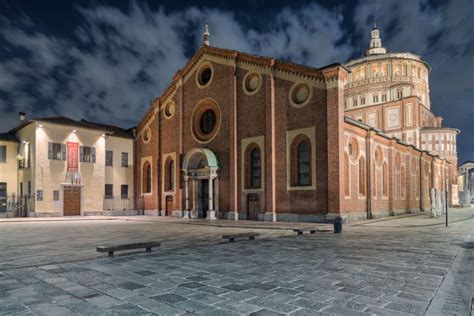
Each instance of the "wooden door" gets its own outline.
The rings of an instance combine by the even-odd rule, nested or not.
[[[166,197],[166,216],[170,216],[172,215],[173,205],[173,197],[169,195],[167,196]]]
[[[81,188],[76,186],[66,186],[64,187],[63,196],[64,212],[64,216],[76,216],[81,215]]]
[[[250,220],[258,220],[259,206],[260,206],[259,199],[259,194],[257,193],[251,193],[247,195],[247,219]]]
[[[209,181],[207,180],[201,180],[201,196],[202,214],[202,218],[207,218],[207,212],[209,209]]]

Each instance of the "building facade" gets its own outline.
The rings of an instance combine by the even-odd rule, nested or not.
[[[278,60],[210,46],[207,33],[204,44],[180,71],[176,73],[171,84],[159,98],[155,99],[137,129],[136,146],[135,195],[143,195],[145,214],[183,217],[291,221],[327,221],[339,216],[346,218],[371,218],[430,209],[430,189],[442,191],[451,180],[449,171],[452,163],[417,146],[382,130],[382,126],[350,118],[351,113],[345,112],[346,91],[350,69],[340,64],[330,65],[319,69],[283,62]],[[412,98],[412,107],[427,109],[418,98]],[[423,102],[429,102],[427,90]],[[405,99],[394,101],[402,106]],[[385,115],[383,109],[377,115]]]
[[[429,75],[431,68],[421,57],[410,53],[392,53],[382,46],[379,30],[375,26],[371,32],[371,37],[368,48],[364,57],[352,60],[344,65],[351,70],[345,88],[345,114],[349,117],[381,130],[385,133],[449,161],[451,165],[450,172],[450,186],[451,204],[458,204],[457,195],[457,145],[456,138],[459,133],[459,129],[443,127],[441,117],[433,114],[431,110],[429,91]]]
[[[39,118],[26,120],[23,112],[20,125],[3,136],[11,138],[6,149],[6,163],[3,167],[0,159],[0,182],[6,183],[6,188],[1,195],[5,197],[2,212],[4,216],[20,211],[29,216],[53,216],[119,214],[123,213],[136,214],[137,205],[133,195],[134,143],[132,133],[116,127],[85,121],[77,121],[63,117]],[[7,143],[3,140],[0,144]]]

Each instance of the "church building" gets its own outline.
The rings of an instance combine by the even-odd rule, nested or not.
[[[430,116],[428,80],[429,67],[420,57],[390,55],[373,39],[379,35],[372,32],[371,46],[364,60],[326,66],[319,69],[237,51],[209,46],[209,33],[206,28],[204,43],[184,67],[175,74],[170,85],[153,103],[137,127],[135,145],[135,195],[142,196],[145,214],[191,218],[324,222],[340,216],[344,218],[370,218],[430,210],[430,190],[442,191],[454,184],[453,161],[429,151],[423,145],[424,128],[440,128],[440,119]],[[369,84],[379,84],[379,78],[388,88],[375,97],[358,88],[370,90]],[[401,70],[392,65],[397,58],[403,59]],[[358,112],[363,97],[366,111]],[[448,138],[447,143],[455,146],[455,139]],[[372,66],[379,67],[372,77]],[[391,118],[397,112],[396,125]],[[429,123],[423,123],[425,113]]]

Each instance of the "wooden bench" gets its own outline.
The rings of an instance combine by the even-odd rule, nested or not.
[[[298,235],[303,235],[304,232],[310,232],[310,234],[315,234],[315,232],[319,230],[318,228],[314,227],[307,227],[305,228],[296,228],[292,230],[295,232],[297,232]]]
[[[159,247],[161,244],[158,242],[141,242],[143,243],[122,244],[117,245],[99,246],[96,248],[97,252],[108,252],[108,257],[113,257],[115,251],[128,250],[138,249],[145,248],[147,252],[151,252],[152,247]]]
[[[230,242],[234,242],[236,238],[237,239],[242,238],[247,238],[250,240],[255,240],[255,237],[260,235],[259,233],[251,232],[248,233],[232,234],[222,236],[223,239],[227,239]]]

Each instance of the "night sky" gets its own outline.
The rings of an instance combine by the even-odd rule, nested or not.
[[[233,1],[94,1],[0,0],[0,132],[9,130],[18,123],[17,113],[24,110],[31,117],[61,115],[110,123],[124,127],[134,126],[141,119],[153,98],[159,96],[169,83],[174,73],[184,65],[201,44],[204,23],[209,23],[211,46],[234,49],[255,54],[268,56],[316,67],[336,62],[342,63],[362,55],[368,44],[370,30],[376,17],[384,46],[391,52],[411,52],[422,56],[431,66],[430,82],[432,109],[435,114],[444,117],[443,126],[459,128],[458,149],[460,162],[474,157],[474,0],[445,1],[406,0],[380,1]]]

